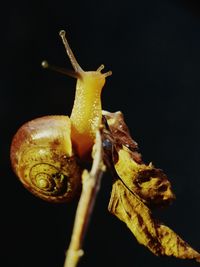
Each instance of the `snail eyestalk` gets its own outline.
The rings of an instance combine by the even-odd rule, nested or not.
[[[76,59],[69,45],[65,35],[66,35],[66,32],[63,30],[62,29],[59,33],[60,37],[61,37],[65,48],[68,56],[75,71],[76,72],[78,73],[83,72],[82,68],[81,68]]]
[[[41,65],[44,69],[49,67],[49,65],[47,61],[45,60],[41,62]]]
[[[68,56],[75,71],[68,70],[51,65],[46,61],[42,61],[42,67],[50,69],[59,72],[77,79],[76,91],[74,103],[70,118],[72,128],[71,129],[71,134],[72,142],[77,154],[80,158],[84,158],[86,156],[91,153],[91,150],[94,143],[96,133],[99,129],[102,122],[102,116],[101,95],[102,89],[105,83],[106,78],[112,74],[111,70],[105,73],[100,73],[104,68],[103,64],[95,71],[85,71],[81,68],[74,55],[71,49],[65,36],[65,31],[61,30],[59,34],[62,39],[64,45]]]
[[[42,60],[41,66],[45,69],[49,69],[62,74],[78,79],[81,79],[81,75],[79,73],[72,70],[68,70],[61,67],[56,67],[58,66],[50,65],[45,59],[43,62]]]

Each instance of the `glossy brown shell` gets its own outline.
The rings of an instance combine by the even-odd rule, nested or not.
[[[35,195],[49,202],[65,202],[71,200],[76,195],[80,188],[81,180],[81,173],[82,171],[77,161],[77,157],[73,154],[73,150],[71,140],[71,123],[69,117],[65,116],[45,116],[26,123],[20,128],[12,140],[11,149],[11,161],[13,169],[20,180],[27,189]]]

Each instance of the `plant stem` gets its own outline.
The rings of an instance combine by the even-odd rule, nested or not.
[[[82,248],[83,241],[93,209],[97,194],[99,190],[102,175],[105,170],[105,166],[103,165],[102,156],[102,144],[100,132],[98,131],[96,135],[96,139],[95,144],[93,148],[93,162],[92,167],[90,172],[84,169],[82,176],[82,191],[80,199],[78,205],[76,213],[74,225],[72,233],[71,240],[69,247],[67,251],[65,260],[64,267],[76,267],[79,261],[81,256],[83,256],[84,252]]]

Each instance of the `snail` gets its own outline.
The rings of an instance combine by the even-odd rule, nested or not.
[[[102,74],[103,64],[95,71],[84,71],[78,63],[71,49],[65,36],[65,31],[61,30],[60,34],[68,56],[75,71],[62,70],[49,65],[46,61],[42,61],[42,66],[58,70],[77,79],[75,98],[74,103],[70,117],[66,116],[46,116],[32,120],[22,125],[15,135],[12,141],[10,154],[12,167],[17,176],[26,188],[35,195],[49,202],[65,202],[70,200],[76,195],[80,188],[81,182],[81,176],[82,170],[80,161],[84,160],[91,151],[95,138],[96,132],[100,127],[102,119],[101,94],[102,89],[105,83],[106,77],[112,75],[111,71]]]

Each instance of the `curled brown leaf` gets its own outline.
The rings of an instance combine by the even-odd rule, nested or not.
[[[183,240],[172,230],[168,227],[163,224],[158,222],[153,219],[150,209],[134,194],[119,180],[116,180],[113,185],[110,202],[108,208],[111,213],[118,217],[121,221],[125,222],[127,226],[135,236],[139,243],[144,245],[150,249],[155,255],[161,255],[172,256],[183,259],[194,259],[200,262],[200,254],[192,248]]]

